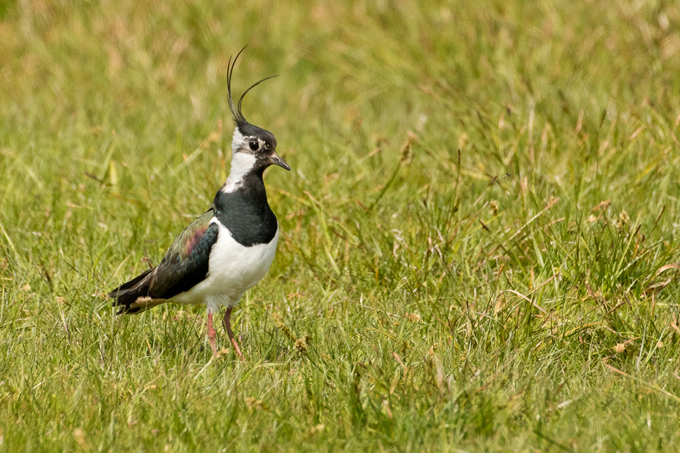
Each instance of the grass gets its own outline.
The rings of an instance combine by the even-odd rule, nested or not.
[[[270,2],[88,2],[24,0],[0,5],[0,451],[291,451],[295,450],[468,451],[680,451],[679,295],[680,136],[680,5],[671,2],[439,1]],[[226,101],[226,61],[247,42],[249,46],[235,74],[237,92],[265,75],[282,74],[251,93],[243,106],[248,120],[272,131],[293,172],[267,171],[269,199],[283,229],[277,256],[269,275],[243,298],[234,322],[247,361],[241,364],[232,353],[211,362],[203,309],[166,305],[139,316],[117,317],[103,293],[159,261],[175,235],[207,207],[228,173],[232,126]]]

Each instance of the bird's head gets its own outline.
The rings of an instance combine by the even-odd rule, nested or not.
[[[232,141],[232,170],[237,166],[255,168],[263,170],[271,165],[277,165],[289,171],[290,167],[276,152],[277,141],[273,134],[266,130],[249,123],[242,114],[242,103],[245,96],[252,88],[267,80],[276,76],[268,77],[254,84],[241,95],[237,105],[234,104],[231,87],[232,75],[236,61],[245,48],[236,55],[233,61],[229,61],[227,81],[229,104],[235,124],[235,128]]]

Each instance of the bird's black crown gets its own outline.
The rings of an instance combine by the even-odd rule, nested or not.
[[[275,136],[270,132],[266,130],[259,127],[253,125],[247,122],[236,125],[240,134],[244,137],[251,137],[262,140],[266,146],[267,149],[276,150],[277,142]]]

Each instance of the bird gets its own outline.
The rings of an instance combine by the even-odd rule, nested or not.
[[[205,304],[207,308],[207,332],[213,355],[217,355],[213,315],[219,313],[221,307],[226,307],[223,324],[236,353],[243,361],[243,355],[231,329],[231,313],[245,292],[261,280],[268,271],[275,257],[279,236],[279,228],[276,216],[268,204],[263,175],[268,167],[275,165],[290,171],[290,166],[276,153],[277,141],[272,133],[248,122],[242,112],[243,99],[252,88],[275,76],[264,78],[244,91],[236,106],[232,97],[232,79],[235,65],[244,48],[228,63],[227,72],[228,103],[235,125],[232,140],[232,160],[229,176],[217,192],[209,209],[189,225],[177,236],[159,264],[113,290],[108,295],[119,309],[117,314],[135,314],[167,302],[189,305]]]

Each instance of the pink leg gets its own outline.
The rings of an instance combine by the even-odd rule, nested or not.
[[[207,322],[208,335],[211,346],[213,353],[214,356],[217,355],[216,340],[215,341],[216,332],[214,328],[213,327],[213,313],[210,311],[208,311],[208,324]]]
[[[230,319],[233,307],[229,307],[227,310],[223,319],[223,325],[228,334],[229,337],[234,347],[236,352],[243,361],[244,358],[237,343],[234,338],[233,333],[231,329],[231,324]]]

